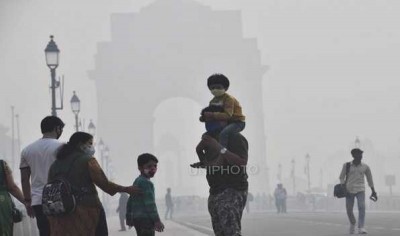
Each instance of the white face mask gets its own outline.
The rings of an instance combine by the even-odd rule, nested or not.
[[[221,96],[225,94],[225,89],[213,89],[212,91],[211,89],[211,92],[214,96],[219,97],[217,96]]]
[[[93,146],[87,147],[86,145],[83,149],[83,151],[87,154],[91,156],[94,156],[95,152],[95,148]]]

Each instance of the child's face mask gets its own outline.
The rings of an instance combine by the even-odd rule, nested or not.
[[[211,92],[213,95],[217,97],[220,96],[224,95],[226,91],[225,89],[212,89]]]
[[[149,168],[143,169],[143,173],[147,176],[149,177],[153,177],[157,171],[157,167],[151,167],[153,168]]]

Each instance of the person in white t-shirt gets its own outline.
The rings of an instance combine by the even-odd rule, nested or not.
[[[62,146],[63,143],[58,140],[63,131],[64,124],[62,120],[55,116],[46,116],[41,122],[41,130],[43,137],[24,148],[21,154],[21,160],[20,165],[22,188],[26,203],[27,212],[30,217],[36,217],[37,225],[39,230],[40,236],[46,236],[50,235],[49,224],[47,218],[43,213],[42,208],[42,193],[44,185],[47,183],[48,173],[50,166],[55,160],[58,148]]]

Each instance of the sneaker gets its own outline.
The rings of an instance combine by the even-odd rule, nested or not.
[[[364,229],[366,228],[359,228],[359,231],[358,229],[359,234],[368,234],[368,232]]]
[[[349,234],[354,234],[355,232],[355,225],[350,225],[349,232]]]

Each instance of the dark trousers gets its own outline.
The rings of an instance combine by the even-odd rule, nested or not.
[[[37,225],[39,231],[39,235],[42,236],[49,236],[50,234],[50,228],[49,223],[47,218],[43,213],[42,205],[36,205],[32,207],[35,214]]]
[[[134,226],[136,231],[137,236],[155,236],[154,223],[149,220],[137,220],[137,218],[134,222]]]
[[[108,228],[107,223],[106,216],[103,206],[100,211],[99,220],[97,226],[95,235],[98,236],[108,236]]]

